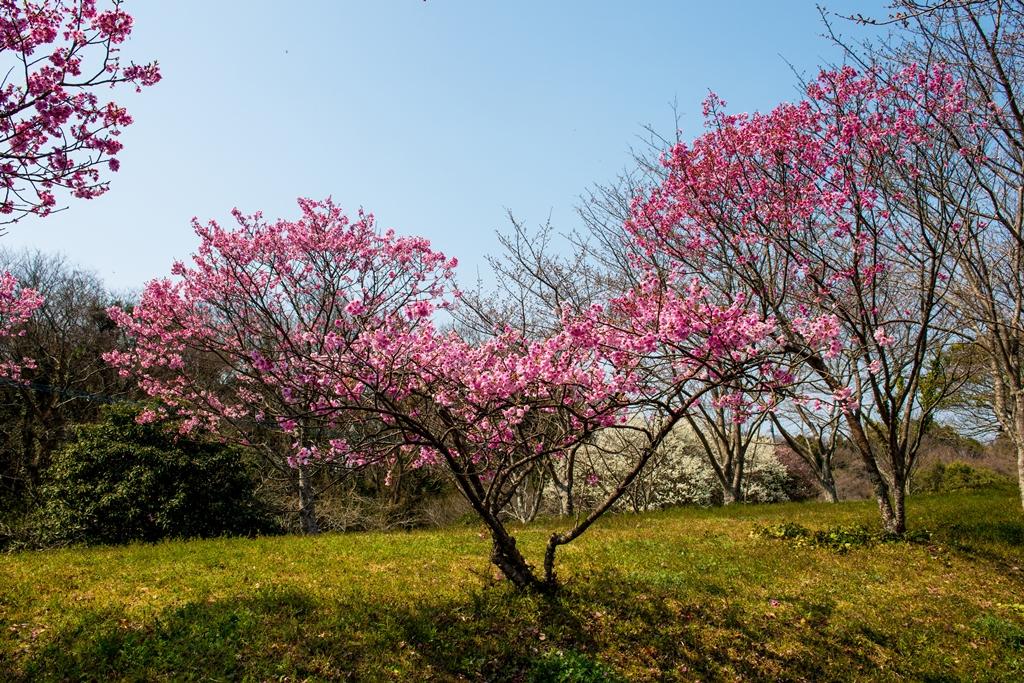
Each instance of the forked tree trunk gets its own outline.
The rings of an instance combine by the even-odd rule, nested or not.
[[[815,459],[817,465],[814,469],[814,473],[823,492],[830,503],[837,503],[839,499],[830,459],[824,455]]]
[[[821,484],[827,500],[831,503],[838,503],[839,501],[837,490],[834,480],[830,479],[822,480]]]
[[[491,562],[498,567],[506,579],[518,588],[535,590],[543,592],[551,588],[537,578],[516,545],[516,540],[511,536],[503,531],[492,527],[492,545]]]
[[[740,494],[730,485],[722,485],[723,499],[723,505],[728,506],[738,502],[741,498]]]

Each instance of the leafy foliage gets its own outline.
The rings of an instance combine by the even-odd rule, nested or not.
[[[256,498],[253,479],[239,449],[179,436],[163,425],[137,423],[138,410],[128,406],[107,407],[97,423],[79,426],[71,442],[55,456],[43,488],[44,504],[39,516],[40,541],[49,544],[86,543],[112,543],[226,535],[250,535],[274,530],[267,514]]]
[[[1013,482],[1010,478],[999,474],[985,468],[973,466],[967,463],[958,461],[947,464],[939,462],[932,465],[920,472],[914,479],[914,488],[916,492],[945,493],[1012,486]]]

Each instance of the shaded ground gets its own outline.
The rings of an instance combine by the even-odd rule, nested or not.
[[[0,679],[5,680],[570,680],[812,680],[831,679],[1024,681],[1024,520],[1014,491],[910,499],[910,526],[933,531],[931,542],[886,544],[842,553],[751,536],[756,525],[793,521],[816,529],[837,524],[874,523],[875,508],[868,503],[743,506],[725,510],[679,510],[609,519],[560,554],[560,572],[567,588],[554,600],[519,594],[492,579],[486,536],[475,526],[428,532],[203,541],[130,547],[22,553],[0,557]],[[546,532],[543,523],[522,531],[525,550],[537,558]]]

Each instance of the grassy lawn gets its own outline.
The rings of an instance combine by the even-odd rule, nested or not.
[[[676,510],[647,515],[610,517],[560,554],[560,574],[567,588],[554,600],[519,594],[496,581],[486,559],[490,546],[480,527],[466,527],[435,531],[220,540],[0,555],[0,680],[696,680],[1024,680],[1024,520],[1014,491],[910,499],[910,526],[933,531],[930,543],[891,543],[841,552],[752,536],[756,525],[794,521],[813,528],[875,521],[873,503],[807,504]],[[521,531],[522,546],[537,559],[547,529],[543,522]]]

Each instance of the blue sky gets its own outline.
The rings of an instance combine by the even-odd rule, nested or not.
[[[737,111],[764,109],[797,95],[792,68],[809,75],[839,54],[824,38],[815,2],[800,0],[729,2],[498,2],[438,0],[211,2],[128,2],[137,26],[125,54],[138,60],[159,59],[165,80],[143,93],[121,92],[117,98],[136,118],[123,137],[122,167],[108,194],[46,219],[28,219],[10,227],[0,247],[59,251],[96,272],[113,288],[127,290],[168,273],[172,260],[186,258],[197,243],[189,225],[192,216],[228,221],[232,207],[274,218],[296,216],[295,197],[332,197],[352,213],[361,205],[399,233],[423,235],[461,262],[460,279],[471,282],[497,247],[493,232],[506,228],[506,209],[531,225],[551,219],[563,231],[575,227],[574,205],[591,184],[611,180],[628,160],[629,148],[646,123],[671,134],[671,100],[677,100],[687,137],[699,132],[701,99],[713,88]],[[837,11],[878,11],[881,2],[827,2]]]

